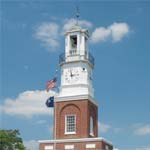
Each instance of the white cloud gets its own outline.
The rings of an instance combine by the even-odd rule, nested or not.
[[[23,142],[25,147],[28,149],[26,150],[38,150],[39,148],[39,143],[38,142],[34,140],[29,140],[31,141],[25,141]]]
[[[114,23],[108,28],[111,30],[112,36],[112,40],[115,42],[119,41],[125,36],[129,33],[129,27],[127,23]]]
[[[61,20],[60,26],[58,23],[54,22],[44,22],[40,24],[40,25],[35,28],[35,32],[34,37],[39,40],[41,41],[42,45],[44,45],[48,51],[50,51],[51,52],[56,50],[60,45],[60,38],[65,31],[69,29],[76,24],[76,19],[70,18],[72,19],[67,19]],[[92,27],[92,23],[88,22],[90,21],[84,20],[79,20],[78,22],[80,26],[88,28],[91,28]]]
[[[50,51],[54,51],[58,46],[59,48],[59,41],[58,43],[59,37],[59,25],[53,22],[45,22],[41,24],[35,29],[35,37],[40,40],[41,40],[42,44]]]
[[[41,44],[45,46],[47,50],[51,52],[57,50],[57,49],[60,45],[60,39],[63,34],[73,26],[76,24],[76,19],[72,18],[70,19],[65,19],[58,21],[61,23],[55,23],[59,20],[55,20],[55,22],[45,22],[41,23],[40,25],[35,28],[35,35],[34,33],[35,38],[41,41]],[[128,24],[124,22],[121,22],[119,23],[116,22],[107,27],[98,27],[92,32],[91,37],[91,41],[92,43],[96,43],[103,42],[109,39],[113,42],[118,42],[122,40],[130,31],[129,25]],[[81,27],[85,28],[89,28],[88,29],[93,27],[93,25],[90,21],[84,20],[79,20],[78,23]]]
[[[2,112],[9,115],[17,115],[27,117],[31,117],[35,115],[52,115],[53,113],[53,109],[47,108],[45,104],[47,98],[55,94],[55,92],[51,91],[49,92],[37,90],[35,91],[27,91],[20,93],[17,97],[13,99],[11,98],[7,98],[2,106],[0,106],[0,112]]]
[[[116,42],[120,41],[130,32],[129,25],[126,23],[113,23],[113,24],[107,27],[99,27],[94,30],[91,37],[91,42],[94,43],[102,42],[107,40],[110,39],[114,42]]]
[[[111,34],[111,30],[108,29],[103,27],[98,27],[100,28],[96,28],[92,34],[91,39],[93,43],[99,43],[97,42],[105,41],[109,38]]]
[[[150,125],[144,125],[142,126],[141,126],[135,129],[135,134],[138,135],[144,136],[145,135],[150,135]]]
[[[73,26],[76,24],[76,19],[72,18],[70,19],[65,19],[64,22],[63,30],[64,32],[68,30]],[[81,27],[87,28],[91,28],[93,26],[92,23],[86,20],[79,20],[78,23]]]
[[[100,131],[100,133],[104,133],[109,132],[107,131],[111,129],[111,126],[108,124],[106,124],[98,122],[98,126]]]

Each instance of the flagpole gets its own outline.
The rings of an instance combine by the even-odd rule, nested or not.
[[[57,147],[56,142],[56,102],[54,97],[54,106],[53,104],[54,108],[54,116],[53,120],[54,128],[53,134],[54,142],[54,150],[56,150],[56,145]],[[50,89],[57,88],[56,84],[55,84],[57,80],[57,75],[58,71],[56,68],[54,79],[49,81],[48,82],[46,88],[46,89],[48,93]]]
[[[56,99],[54,102],[54,150],[56,150],[56,145],[57,147],[56,140],[56,118],[57,120],[56,115],[57,117],[56,112],[56,105],[57,107],[56,103]]]
[[[54,101],[54,150],[56,150],[56,101]]]
[[[56,99],[54,102],[54,150],[56,150],[56,145],[57,147],[56,140]],[[56,68],[55,75],[56,79],[57,77],[58,70]],[[56,87],[57,89],[57,86]]]
[[[57,147],[56,138],[56,125],[57,127],[56,122],[56,118],[57,120],[56,115],[57,117],[56,113],[57,107],[56,102],[56,98],[54,101],[54,142],[55,140],[54,145],[54,150],[58,150],[55,148]],[[55,88],[58,90],[58,87]]]

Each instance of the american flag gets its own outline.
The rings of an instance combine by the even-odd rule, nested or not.
[[[55,76],[53,79],[48,81],[46,85],[46,88],[47,92],[52,89],[56,87],[56,83],[57,79]]]

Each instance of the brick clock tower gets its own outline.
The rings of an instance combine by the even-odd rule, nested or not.
[[[89,33],[87,29],[83,29],[77,24],[65,33],[65,53],[60,55],[59,59],[59,63],[61,71],[61,82],[60,91],[55,98],[54,129],[54,140],[39,140],[40,145],[39,148],[41,150],[113,150],[113,145],[109,142],[103,138],[98,137],[98,105],[94,98],[94,91],[93,87],[92,80],[93,79],[92,74],[94,66],[94,60],[93,56],[89,53],[88,49],[88,45]]]

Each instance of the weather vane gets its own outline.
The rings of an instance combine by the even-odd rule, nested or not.
[[[77,5],[76,7],[76,15],[75,13],[76,19],[76,25],[78,25],[78,20],[80,16],[79,9]]]

